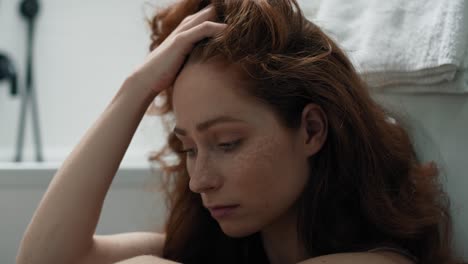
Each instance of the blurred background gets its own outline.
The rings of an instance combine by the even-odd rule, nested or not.
[[[29,23],[19,12],[21,0],[0,0],[0,53],[10,61],[6,71],[14,69],[17,76],[17,90],[15,95],[11,88],[12,78],[5,76],[0,82],[0,263],[13,263],[21,237],[54,173],[110,101],[124,80],[144,59],[148,52],[150,31],[145,19],[153,14],[156,6],[163,6],[172,1],[138,1],[84,0],[79,1],[47,0],[39,1],[39,11],[34,21],[33,42],[28,37]],[[468,168],[468,79],[466,75],[466,54],[468,29],[466,1],[449,0],[455,10],[459,10],[456,35],[459,45],[450,50],[463,50],[453,62],[452,74],[443,71],[443,77],[433,81],[433,74],[440,74],[439,70],[417,68],[414,75],[410,67],[397,71],[374,64],[369,55],[374,47],[381,58],[386,58],[381,43],[393,48],[385,39],[364,38],[369,32],[381,30],[379,23],[387,23],[373,8],[387,15],[396,8],[378,1],[344,1],[332,0],[308,1],[299,1],[306,15],[320,26],[343,46],[358,69],[369,82],[376,100],[399,113],[406,118],[418,152],[424,162],[433,160],[440,166],[445,188],[452,199],[452,210],[454,218],[456,250],[468,259],[468,215],[467,204]],[[154,231],[161,227],[164,216],[162,197],[150,190],[154,184],[147,160],[149,152],[160,148],[166,140],[159,117],[145,116],[133,139],[107,197],[96,233],[105,234],[134,231]],[[32,85],[38,107],[32,111],[31,105],[26,104],[21,161],[16,161],[18,148],[22,101],[26,89],[27,57],[28,43],[32,43]],[[429,7],[421,6],[415,1],[407,8],[420,11]],[[38,162],[35,138],[39,138],[42,161]],[[404,16],[387,18],[394,22],[405,21]],[[360,9],[359,16],[351,17],[355,10],[363,6],[369,9]],[[437,24],[435,20],[424,22],[425,28]],[[359,41],[352,37],[351,30],[368,30],[354,35]],[[397,24],[402,32],[406,32],[403,24]],[[427,37],[436,42],[439,35]],[[341,6],[332,13],[330,6]],[[421,77],[422,82],[407,80]],[[441,63],[442,69],[446,70],[447,63]],[[397,75],[406,70],[410,75]],[[379,70],[367,70],[366,65]],[[431,1],[443,4],[446,1]],[[419,32],[421,28],[411,27]]]

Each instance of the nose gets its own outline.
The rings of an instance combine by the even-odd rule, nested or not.
[[[190,179],[189,183],[189,187],[193,192],[198,193],[204,193],[212,191],[220,188],[222,179],[218,171],[215,166],[215,162],[212,161],[208,155],[203,155],[199,153],[196,161],[191,171],[189,171]]]

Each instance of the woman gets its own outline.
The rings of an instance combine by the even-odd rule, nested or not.
[[[451,222],[447,198],[437,182],[437,170],[433,164],[426,165],[419,162],[407,133],[402,126],[371,98],[366,86],[340,48],[318,28],[306,20],[294,0],[270,1],[186,0],[179,2],[156,14],[151,22],[153,30],[151,52],[146,62],[128,77],[105,111],[66,160],[52,181],[23,238],[18,255],[18,263],[300,263],[369,263],[392,264],[427,263],[457,263],[451,250]],[[166,99],[159,110],[176,118],[175,126],[168,139],[168,148],[153,156],[152,160],[160,162],[167,178],[168,217],[164,234],[140,233],[93,236],[105,195],[134,132],[156,96]],[[166,150],[178,154],[176,164],[166,165],[161,158]]]

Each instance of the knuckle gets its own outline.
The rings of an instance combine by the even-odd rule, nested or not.
[[[204,21],[202,24],[203,27],[207,28],[211,28],[216,26],[216,23],[211,21]]]
[[[184,23],[184,24],[191,20],[193,18],[193,14],[191,15],[189,15],[182,19],[181,24]]]
[[[187,34],[183,32],[176,34],[173,39],[175,43],[179,42],[184,41],[184,38],[185,40]]]

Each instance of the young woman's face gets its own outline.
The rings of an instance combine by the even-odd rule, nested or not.
[[[302,149],[303,139],[294,132],[286,129],[280,124],[271,110],[264,105],[236,91],[245,88],[246,83],[241,81],[235,67],[223,65],[218,60],[213,59],[202,63],[189,63],[183,68],[174,85],[173,103],[176,122],[175,133],[181,141],[187,153],[186,157],[187,169],[190,179],[189,187],[193,192],[200,193],[204,206],[231,205],[239,205],[230,214],[222,217],[214,217],[225,234],[234,237],[247,236],[274,224],[292,213],[292,209],[305,186],[308,176],[307,156]]]

